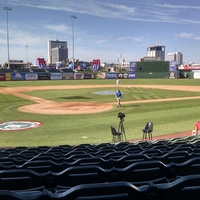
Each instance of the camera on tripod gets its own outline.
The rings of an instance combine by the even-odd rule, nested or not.
[[[119,114],[118,112],[118,118],[120,118],[120,120],[124,120],[125,116],[125,114],[120,112]]]

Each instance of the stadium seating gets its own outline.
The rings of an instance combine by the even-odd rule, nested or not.
[[[197,199],[200,194],[200,138],[193,136],[188,137],[156,140],[145,140],[134,142],[128,142],[93,144],[82,144],[75,146],[64,145],[53,147],[49,146],[4,148],[0,149],[0,199],[31,199],[37,200],[42,199],[56,199],[60,200],[77,199],[81,200],[92,199],[108,200],[113,199],[154,199],[158,200],[173,199],[190,199],[188,198]]]
[[[62,72],[58,69],[50,68],[46,70],[49,72],[52,73],[60,73]]]
[[[11,73],[15,71],[11,69],[0,69],[0,73]]]
[[[38,73],[43,72],[47,72],[43,69],[35,68],[31,68],[32,72]]]
[[[70,69],[64,68],[60,70],[63,72],[73,72],[73,69]]]
[[[28,68],[22,68],[24,69],[19,68],[15,70],[17,71],[15,72],[22,73],[28,73],[32,71]]]

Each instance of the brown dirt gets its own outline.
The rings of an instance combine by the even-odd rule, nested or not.
[[[97,88],[96,89],[104,87],[104,88],[108,87],[112,87],[116,90],[115,85],[77,85],[65,86],[47,86],[25,87],[15,87],[1,88],[0,93],[9,94],[35,102],[34,104],[24,106],[19,108],[19,111],[32,113],[45,114],[71,114],[90,113],[103,112],[112,109],[116,104],[116,102],[108,103],[83,102],[60,102],[60,103],[36,97],[29,95],[21,93],[24,92],[38,90],[50,90],[61,89],[65,90],[70,89],[93,88]],[[181,86],[151,85],[121,85],[120,88],[127,87],[153,88],[171,90],[194,91],[200,91],[200,86]],[[193,97],[178,98],[158,99],[149,100],[133,101],[123,101],[122,104],[145,103],[151,102],[172,101],[176,101],[186,99],[199,99],[200,96]]]
[[[116,104],[116,102],[108,103],[83,102],[60,102],[60,103],[36,97],[29,95],[21,93],[24,92],[38,90],[50,90],[61,89],[68,90],[66,89],[96,88],[96,89],[104,87],[104,88],[111,87],[110,85],[92,85],[94,86],[88,85],[65,86],[48,86],[26,87],[15,87],[1,88],[0,93],[9,94],[36,102],[33,104],[24,106],[19,108],[19,111],[32,113],[45,114],[76,114],[93,113],[106,111],[112,109]],[[151,85],[121,85],[120,88],[127,87],[153,88],[160,89],[173,90],[192,91],[196,91],[200,92],[200,86],[173,86]],[[147,100],[135,101],[123,101],[122,104],[146,103],[150,102],[173,101],[178,101],[186,99],[199,99],[200,96],[193,97],[174,98],[162,99]],[[115,86],[112,87],[115,89]]]
[[[69,86],[46,86],[24,87],[9,87],[0,89],[0,93],[5,94],[13,95],[22,98],[30,100],[36,103],[24,106],[19,108],[19,111],[24,112],[34,113],[41,114],[78,114],[93,113],[106,111],[112,109],[116,104],[116,102],[108,103],[83,102],[60,102],[60,103],[40,98],[25,94],[21,93],[24,92],[36,90],[49,90],[62,89],[66,90],[69,89],[96,88],[96,89],[104,87],[105,88],[110,88],[112,85],[79,85]],[[120,85],[120,88],[130,87],[151,88],[159,89],[189,91],[195,91],[200,92],[200,86],[177,86],[155,85]],[[199,99],[200,96],[193,97],[174,98],[162,99],[151,100],[133,101],[123,101],[122,104],[145,103],[151,102],[172,101],[178,101],[186,99]],[[186,133],[179,133],[179,137],[181,135],[185,136],[186,135],[191,135],[190,131]],[[113,85],[113,88],[116,89],[115,85]]]

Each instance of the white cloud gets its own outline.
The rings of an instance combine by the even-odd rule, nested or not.
[[[184,5],[177,5],[173,4],[175,5],[167,4],[162,4],[164,5],[156,4],[162,7],[169,8],[174,8],[178,9],[176,8],[181,9],[193,9],[200,10],[200,6],[196,6]]]
[[[62,33],[66,33],[71,34],[72,30],[71,32],[71,27],[69,27],[64,24],[60,24],[56,25],[45,25],[44,27],[49,30],[53,30],[53,31],[61,33],[62,31]]]
[[[146,52],[146,47],[150,44],[166,43],[167,49],[170,45],[171,50],[177,44],[171,43],[171,38],[176,31],[176,37],[182,39],[179,49],[187,47],[187,42],[192,42],[188,40],[194,40],[195,50],[194,54],[198,54],[200,36],[197,28],[200,23],[199,16],[199,6],[190,6],[190,2],[181,3],[170,1],[171,3],[158,4],[158,0],[147,0],[143,1],[139,0],[133,1],[126,0],[122,1],[110,0],[101,1],[97,0],[22,0],[7,0],[8,6],[12,7],[13,11],[9,16],[10,45],[11,57],[15,54],[16,58],[25,56],[25,45],[28,44],[29,56],[34,62],[36,57],[42,57],[47,58],[47,40],[56,39],[67,41],[69,50],[69,58],[72,53],[72,30],[70,16],[72,14],[76,15],[78,18],[75,24],[75,55],[81,59],[87,60],[99,57],[107,62],[116,58],[116,60],[121,51],[126,54],[127,59],[133,60],[133,57],[142,57]],[[0,14],[0,26],[3,27],[0,31],[0,60],[6,60],[7,45],[6,44],[6,16],[3,10]],[[184,15],[186,10],[193,14]],[[137,31],[133,32],[132,27],[136,27]],[[178,22],[178,26],[172,26]],[[27,17],[22,20],[22,16]],[[194,59],[199,59],[197,55]],[[184,59],[187,57],[184,54]]]
[[[176,34],[176,37],[188,39],[199,40],[200,40],[200,36],[197,36],[192,33],[184,32],[180,32],[182,33]]]
[[[178,34],[176,34],[177,37],[184,38],[193,38],[193,34],[192,33],[182,32]]]
[[[196,40],[200,40],[200,36],[195,36],[194,39]]]
[[[126,36],[122,36],[124,37],[119,37],[118,40],[121,41],[129,41],[138,42],[142,42],[146,40],[142,37],[138,37]]]
[[[200,21],[196,20],[189,19],[190,16],[187,16],[185,19],[177,17],[176,14],[180,13],[184,9],[194,9],[199,10],[200,6],[177,5],[165,4],[159,4],[155,1],[146,1],[145,3],[141,2],[128,2],[131,6],[120,3],[113,3],[101,2],[97,0],[88,0],[83,2],[82,0],[56,0],[52,1],[42,0],[38,1],[20,0],[9,0],[12,4],[20,6],[24,6],[42,9],[62,11],[79,14],[83,14],[92,16],[96,16],[105,18],[109,18],[134,21],[154,22],[177,23],[195,23],[200,24]]]

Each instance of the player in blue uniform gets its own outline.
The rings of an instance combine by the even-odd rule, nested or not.
[[[117,107],[120,107],[121,105],[121,101],[122,95],[120,91],[121,90],[117,90],[116,95],[117,103]]]

